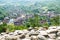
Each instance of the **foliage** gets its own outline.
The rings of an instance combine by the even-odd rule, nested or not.
[[[0,25],[0,32],[6,32],[7,28],[6,29],[7,24],[5,23],[4,23]]]
[[[22,25],[18,26],[17,26],[13,24],[9,24],[9,25],[5,23],[4,23],[0,25],[0,33],[3,32],[12,32],[16,30],[21,30],[26,29],[28,28]]]
[[[33,18],[30,18],[26,21],[24,25],[28,27],[39,27],[40,25],[39,20],[40,22],[40,17],[36,14],[35,13]]]
[[[60,25],[59,18],[60,20],[60,17],[58,16],[55,17],[50,19],[51,21],[51,25],[58,25],[56,26]]]
[[[17,16],[21,13],[26,13],[24,14],[29,13],[30,14],[31,13],[35,14],[33,13],[39,13],[40,14],[41,12],[41,15],[44,11],[45,13],[49,11],[53,11],[57,14],[60,14],[60,0],[56,1],[58,0],[44,0],[46,1],[42,0],[44,1],[38,0],[40,1],[37,0],[37,2],[32,2],[32,4],[29,0],[29,2],[25,1],[19,2],[15,1],[17,2],[13,4],[15,5],[12,5],[8,4],[7,6],[7,4],[3,6],[0,6],[0,19],[2,19],[6,16],[9,16],[10,18],[14,17],[12,18],[17,17],[19,17]],[[15,6],[16,3],[21,4],[18,6],[17,4],[15,8]],[[22,5],[22,3],[23,3],[23,4]],[[23,5],[24,4],[26,5]],[[28,5],[29,4],[31,5]]]
[[[9,15],[8,14],[4,9],[0,7],[0,20],[3,20],[5,16]]]
[[[48,21],[45,22],[43,21],[43,23],[41,23],[41,20],[46,20],[46,18],[45,17],[42,17],[42,18],[36,14],[34,15],[34,18],[30,18],[25,23],[24,25],[17,26],[13,24],[10,24],[8,25],[8,24],[4,23],[0,25],[0,34],[1,32],[11,32],[15,30],[23,30],[23,29],[28,29],[29,27],[33,27],[34,28],[34,27],[49,27],[49,26],[54,25],[54,26],[59,26],[60,25],[59,20],[60,19],[59,16],[57,16],[50,18],[51,25],[49,25]],[[44,18],[45,18],[45,19]]]

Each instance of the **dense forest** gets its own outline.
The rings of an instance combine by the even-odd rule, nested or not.
[[[24,0],[18,1],[20,0],[16,1],[17,0],[13,1],[13,0],[10,2],[11,1],[7,2],[4,0],[5,1],[0,1],[0,16],[1,14],[0,19],[3,19],[5,16],[14,17],[18,16],[20,14],[24,13],[25,14],[29,14],[34,13],[32,14],[36,13],[43,14],[43,13],[47,13],[49,11],[54,11],[56,15],[57,14],[60,14],[60,2],[59,4],[60,0],[59,1],[55,0],[45,0],[41,1],[43,0],[37,1],[38,0],[32,1],[25,1],[27,0],[23,1]],[[6,14],[7,14],[8,15],[6,15]]]

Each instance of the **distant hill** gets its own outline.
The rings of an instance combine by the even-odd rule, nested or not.
[[[24,13],[22,14],[26,14],[29,13],[27,14],[34,13],[44,13],[42,12],[47,13],[47,11],[54,11],[57,15],[57,13],[60,14],[60,0],[56,1],[58,0],[0,0],[0,15],[2,15],[0,18],[0,20],[2,16],[4,19],[5,16],[14,17],[19,16],[17,15]],[[3,16],[3,14],[4,14],[4,15]],[[6,14],[7,14],[7,15],[6,16]]]

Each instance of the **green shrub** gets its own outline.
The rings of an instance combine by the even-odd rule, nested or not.
[[[19,26],[15,26],[15,30],[21,30],[29,28],[28,27],[21,25]]]
[[[16,30],[21,30],[29,28],[27,27],[22,25],[18,26],[14,25],[15,24],[11,24],[7,25],[6,23],[2,23],[4,24],[0,25],[0,33],[3,32],[12,32]]]
[[[0,34],[2,32],[6,32],[7,28],[6,29],[7,24],[5,23],[4,23],[0,25]]]

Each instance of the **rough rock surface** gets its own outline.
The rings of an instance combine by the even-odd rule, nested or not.
[[[16,30],[13,32],[7,33],[9,34],[5,33],[1,33],[0,36],[0,40],[60,40],[60,26],[56,27],[58,26],[52,26],[47,29],[43,28],[43,27],[38,29],[37,31],[35,27],[35,29],[31,28],[24,30]]]

